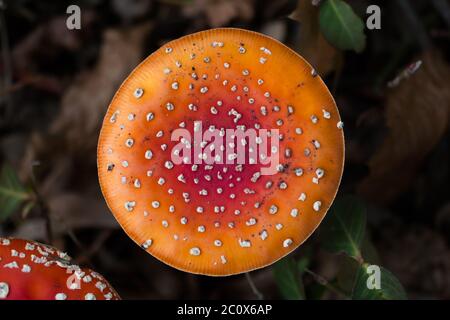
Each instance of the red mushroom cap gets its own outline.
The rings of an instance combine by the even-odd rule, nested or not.
[[[34,241],[0,237],[0,299],[13,300],[119,300],[119,296],[106,280],[99,274],[89,269],[81,268],[72,264],[68,255],[56,249]]]
[[[264,35],[240,29],[215,29],[193,34],[170,42],[151,55],[134,70],[121,86],[110,105],[103,123],[98,146],[98,169],[101,188],[110,209],[127,234],[144,249],[167,264],[188,272],[220,276],[245,272],[271,264],[298,247],[316,228],[324,217],[336,194],[343,170],[344,144],[341,120],[334,100],[323,82],[314,70],[304,59],[281,43]],[[205,131],[226,133],[230,130],[258,129],[280,130],[272,135],[266,156],[238,151],[225,156],[205,138]],[[257,137],[249,136],[239,140],[237,135],[231,135],[232,141],[225,140],[224,148],[260,144]],[[273,164],[262,163],[270,154],[270,161],[280,160],[273,175],[261,173]],[[244,154],[248,158],[246,164],[220,163],[225,158],[232,161]],[[185,129],[193,139],[178,135],[177,129]],[[211,164],[194,162],[199,160],[220,160]],[[173,155],[182,156],[182,161],[174,164]],[[199,140],[195,140],[196,132],[204,133]]]

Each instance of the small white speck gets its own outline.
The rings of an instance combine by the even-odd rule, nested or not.
[[[222,264],[226,264],[227,262],[226,257],[223,255],[221,255],[221,260]]]
[[[151,150],[147,150],[145,153],[145,159],[149,159],[148,160],[152,159],[153,155],[153,154]]]
[[[239,245],[244,248],[248,248],[251,247],[251,243],[250,240],[245,240],[239,239]]]
[[[255,218],[250,218],[247,222],[246,220],[246,225],[249,226],[251,226],[256,225],[257,221]]]
[[[165,167],[170,170],[170,168],[171,170],[174,166],[172,162],[168,160],[168,161],[165,162]]]
[[[315,201],[313,204],[313,208],[315,211],[319,211],[321,207],[322,204],[321,201]]]
[[[148,249],[152,244],[153,243],[152,239],[149,239],[147,240],[141,245],[143,249]]]
[[[126,140],[125,145],[130,148],[133,146],[134,142],[134,140],[130,138]]]
[[[315,172],[318,179],[320,179],[324,176],[325,172],[323,169],[319,168],[317,168]]]
[[[269,55],[273,54],[272,53],[270,50],[264,47],[261,47],[260,50],[266,54]]]
[[[153,120],[154,118],[154,114],[151,112],[146,115],[146,120],[149,121]]]
[[[293,242],[292,239],[289,238],[283,241],[283,247],[286,248],[290,246]]]
[[[169,111],[173,111],[175,107],[172,103],[168,102],[167,104],[166,102],[166,109]]]
[[[307,200],[306,199],[306,194],[305,193],[301,193],[298,199],[298,200],[303,201]]]
[[[9,287],[8,283],[4,282],[0,282],[0,299],[4,299],[8,297],[9,293]]]
[[[138,99],[142,97],[144,93],[144,90],[141,88],[137,88],[134,92],[134,97]]]
[[[326,111],[328,110],[322,109],[323,114],[323,118],[328,119],[332,118],[331,117],[331,116],[330,112]]]
[[[85,296],[85,300],[96,300],[96,296],[95,295],[91,293],[87,293]]]
[[[67,295],[63,293],[57,293],[55,296],[55,300],[61,300],[59,301],[64,300],[68,299],[67,298]]]
[[[159,201],[152,201],[152,207],[156,209],[157,207],[158,209],[160,205]]]
[[[204,208],[200,206],[199,205],[196,209],[196,212],[199,213],[203,213],[204,212]]]
[[[136,206],[136,202],[134,201],[127,201],[129,202],[125,202],[124,206],[126,210],[130,212],[133,211],[134,207]]]
[[[315,149],[319,149],[321,146],[320,142],[317,140],[312,140],[313,146],[314,144]]]
[[[259,234],[261,239],[264,240],[266,240],[268,236],[268,232],[266,230],[262,230]]]
[[[116,111],[111,115],[110,120],[111,123],[115,123],[120,112],[118,111]]]

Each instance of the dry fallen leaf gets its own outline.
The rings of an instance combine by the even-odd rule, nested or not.
[[[56,135],[60,134],[66,137],[67,142],[74,146],[88,147],[90,151],[94,150],[97,142],[97,135],[102,119],[112,97],[119,85],[129,73],[140,61],[142,57],[143,41],[151,26],[147,23],[136,27],[123,30],[117,30],[111,29],[104,32],[104,38],[98,62],[94,69],[81,72],[62,97],[61,112],[52,125],[50,132]]]
[[[108,214],[108,209],[100,193],[95,195],[75,193],[61,193],[52,195],[48,200],[48,203],[50,210],[55,231],[58,232],[63,233],[67,232],[67,227],[73,230],[87,228],[112,229],[118,228],[118,225],[114,218],[111,214]]]
[[[450,298],[450,262],[450,250],[444,237],[430,228],[415,226],[409,228],[405,230],[403,225],[394,224],[384,228],[382,232],[381,242],[378,249],[383,263],[387,268],[397,275],[400,281],[408,290],[411,299],[446,299]],[[395,242],[388,239],[396,239]]]
[[[51,59],[55,59],[57,54],[62,50],[75,51],[80,49],[83,43],[83,36],[85,36],[85,32],[73,32],[66,27],[66,18],[65,14],[51,19],[39,25],[33,31],[29,33],[14,47],[12,52],[15,72],[19,75],[33,73],[38,69],[37,62],[41,60]],[[89,28],[95,19],[95,15],[90,11],[83,12],[83,28]]]
[[[52,233],[53,237],[57,238],[69,232],[87,228],[108,229],[118,229],[118,224],[112,215],[108,213],[108,209],[100,194],[95,196],[78,193],[59,193],[51,195],[47,201],[49,206],[52,225]],[[29,238],[38,240],[42,240],[46,239],[46,232],[45,220],[42,218],[30,218],[20,224],[14,234],[15,237]]]
[[[310,0],[299,0],[296,10],[288,17],[300,23],[300,37],[296,45],[296,49],[318,72],[323,77],[335,69],[337,63],[342,57],[342,52],[336,49],[326,41],[320,30],[318,17],[319,9],[316,5],[315,7]]]
[[[253,16],[253,6],[254,0],[194,0],[192,4],[183,8],[184,15],[187,17],[194,17],[200,14],[206,15],[208,23],[212,28],[224,26],[234,19],[239,19],[245,21],[249,21]]]
[[[368,162],[370,173],[358,186],[358,192],[366,198],[379,203],[387,203],[409,187],[418,169],[425,157],[439,141],[448,129],[450,113],[450,68],[443,58],[436,52],[430,51],[420,57],[423,62],[422,67],[414,75],[400,83],[397,87],[390,89],[387,98],[385,116],[387,123],[388,133],[383,143]]]
[[[117,224],[101,196],[97,178],[96,165],[96,149],[98,133],[104,114],[118,86],[141,60],[144,49],[144,40],[150,28],[150,24],[146,23],[139,26],[126,29],[112,29],[105,31],[97,64],[91,69],[79,74],[63,95],[60,113],[56,116],[47,133],[33,133],[23,161],[21,174],[30,178],[32,163],[39,159],[40,164],[38,171],[38,189],[50,208],[50,215],[56,236],[70,229],[93,227],[98,228],[116,228]],[[43,236],[44,229],[39,221],[25,221],[18,232],[28,232],[36,222],[36,232]],[[35,238],[39,238],[37,233]]]

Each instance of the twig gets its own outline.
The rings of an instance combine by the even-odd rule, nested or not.
[[[422,23],[418,17],[410,1],[406,0],[397,0],[396,2],[399,8],[403,14],[403,16],[407,23],[406,27],[407,27],[410,33],[414,35],[415,39],[417,39],[419,44],[422,48],[427,48],[430,44],[430,40],[428,36]]]
[[[344,65],[344,59],[343,55],[337,55],[336,58],[336,64],[337,64],[333,79],[332,89],[332,93],[334,97],[338,86],[339,80],[340,80]]]
[[[437,12],[444,20],[448,28],[450,28],[450,6],[447,1],[448,0],[431,0],[432,4],[435,8]]]
[[[76,263],[77,264],[82,264],[81,261],[84,264],[89,266],[90,268],[95,269],[91,260],[88,256],[84,256],[84,253],[88,251],[87,250],[75,234],[72,229],[67,227],[67,226],[63,221],[62,225],[63,224],[67,234],[69,237],[74,243],[77,248],[82,252],[82,256],[78,257],[72,257]]]
[[[251,277],[249,272],[246,272],[245,274],[247,281],[249,284],[253,292],[257,298],[259,300],[263,300],[264,298],[263,294],[258,290],[254,282]]]
[[[67,233],[71,239],[77,247],[77,248],[83,252],[86,250],[75,234],[72,229],[71,229],[66,226],[65,225],[66,229],[65,227]]]
[[[93,242],[92,244],[83,254],[77,261],[79,264],[83,264],[86,262],[90,264],[93,264],[90,262],[92,257],[99,251],[100,251],[102,247],[105,242],[109,237],[110,236],[112,231],[110,230],[103,230],[96,238]]]
[[[324,286],[331,291],[332,291],[337,294],[346,297],[344,298],[349,298],[348,294],[342,289],[335,285],[331,283],[324,277],[318,274],[307,268],[305,268],[305,272],[311,275],[316,282]]]
[[[35,167],[39,166],[41,164],[36,161],[32,163],[31,174],[31,186],[35,199],[36,206],[38,207],[41,218],[42,216],[45,220],[46,234],[46,239],[48,244],[53,244],[53,232],[50,214],[50,210],[47,204],[39,191],[36,176],[34,171]]]
[[[390,58],[383,66],[376,78],[375,83],[375,87],[377,92],[381,92],[383,91],[389,76],[394,72],[400,63],[405,57],[408,51],[409,46],[405,43],[402,43],[398,49],[394,51]]]
[[[415,62],[410,64],[399,74],[392,80],[388,82],[387,87],[392,88],[398,86],[401,81],[408,78],[412,75],[420,68],[422,64],[422,60],[419,60]]]
[[[4,12],[6,5],[3,0],[0,0],[0,41],[1,49],[2,61],[4,72],[4,76],[2,80],[3,84],[3,88],[7,88],[11,86],[12,80],[12,70],[11,68],[12,62],[9,45],[9,41],[8,34]],[[12,102],[10,97],[11,96],[7,95],[4,97],[6,105],[6,115],[5,119],[8,119],[11,111],[12,106]]]

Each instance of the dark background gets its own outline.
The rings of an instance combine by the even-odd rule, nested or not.
[[[397,276],[406,289],[409,298],[450,299],[450,249],[449,148],[448,125],[450,117],[450,68],[449,64],[450,16],[449,2],[438,0],[347,1],[365,22],[365,8],[370,4],[380,4],[382,16],[381,30],[366,30],[367,44],[362,54],[334,49],[317,32],[317,9],[310,5],[311,1],[270,0],[114,0],[56,1],[0,0],[0,162],[12,164],[24,184],[34,183],[47,210],[18,211],[0,221],[0,236],[15,236],[47,242],[69,252],[76,262],[91,267],[104,275],[124,298],[145,299],[206,298],[245,299],[255,297],[244,275],[221,278],[203,277],[177,271],[161,263],[143,251],[126,236],[109,212],[99,190],[96,167],[96,144],[101,121],[114,92],[132,69],[144,58],[166,42],[186,34],[213,27],[230,26],[258,31],[275,37],[300,53],[317,68],[335,97],[345,124],[346,148],[346,164],[340,194],[357,194],[368,206],[368,230],[380,262]],[[294,255],[299,256],[308,251],[311,255],[311,269],[328,278],[336,277],[344,261],[342,257],[326,253],[318,248],[320,229]],[[265,298],[281,298],[270,267],[251,273],[254,282]],[[66,28],[66,9],[69,4],[78,4],[82,11],[82,29],[71,31]],[[424,62],[419,70],[394,88],[386,85],[411,63],[419,60]],[[313,279],[306,274],[304,281],[313,298],[330,299],[341,298],[332,292],[318,294]],[[296,8],[299,2],[307,2],[296,19],[287,18]]]

